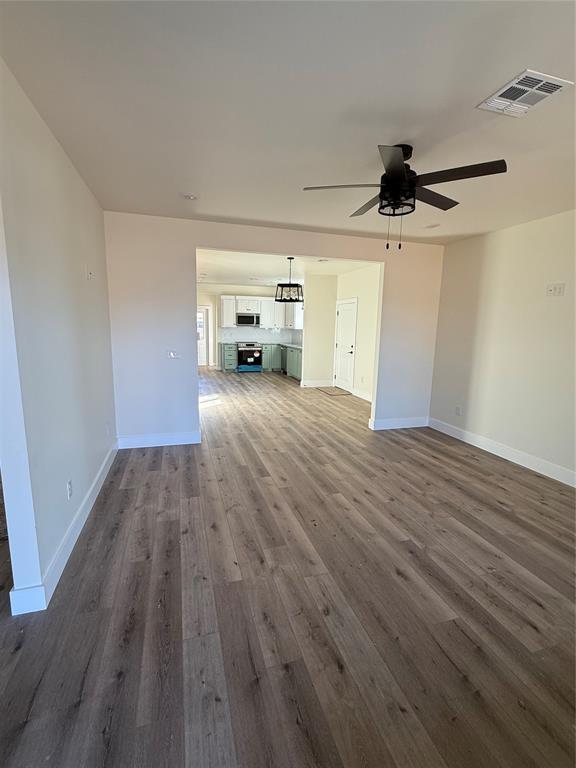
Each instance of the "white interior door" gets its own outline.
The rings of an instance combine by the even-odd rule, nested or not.
[[[354,369],[356,346],[357,299],[337,301],[336,318],[334,385],[351,392],[354,384]]]
[[[198,365],[203,366],[208,365],[208,337],[209,333],[208,326],[208,307],[198,307],[197,314],[197,335],[198,357]]]

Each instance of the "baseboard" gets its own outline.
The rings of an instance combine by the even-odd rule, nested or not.
[[[46,593],[46,601],[49,603],[73,548],[93,506],[115,457],[117,449],[114,445],[109,451],[97,473],[95,478],[82,501],[61,542],[59,547],[48,566],[43,577],[43,582]]]
[[[314,388],[325,387],[329,387],[333,386],[333,381],[330,379],[323,379],[325,380],[319,379],[321,380],[301,380],[300,385],[302,387],[309,387]]]
[[[118,438],[118,449],[134,448],[157,447],[178,445],[197,444],[201,442],[201,433],[198,429],[197,431],[173,433],[155,433],[120,436]]]
[[[375,431],[393,429],[398,429],[422,427],[428,426],[429,421],[427,417],[407,417],[405,418],[389,418],[376,420],[372,419],[369,420],[369,428]]]
[[[108,452],[91,485],[79,506],[57,550],[43,575],[42,584],[11,590],[10,597],[12,614],[16,615],[45,609],[48,605],[80,533],[94,504],[114,459],[117,451],[115,445]]]
[[[372,402],[372,398],[371,394],[355,388],[353,388],[352,393],[354,396],[364,400],[368,402]]]
[[[42,584],[18,589],[12,589],[9,594],[10,598],[11,612],[13,616],[39,611],[46,609],[48,604],[45,587]]]
[[[540,458],[533,455],[498,442],[492,439],[436,419],[430,418],[429,426],[436,430],[487,451],[500,457],[570,486],[576,486],[576,473],[569,469]]]

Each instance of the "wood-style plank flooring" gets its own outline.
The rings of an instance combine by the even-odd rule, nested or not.
[[[572,768],[574,763],[574,497],[569,488],[426,428],[373,433],[367,427],[369,405],[351,396],[331,397],[316,390],[303,390],[281,375],[204,373],[201,380],[202,445],[120,451],[47,612],[11,619],[5,608],[0,623],[0,763],[7,768],[164,768]]]

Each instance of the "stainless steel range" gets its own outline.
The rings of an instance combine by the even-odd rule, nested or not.
[[[237,344],[238,358],[237,372],[262,372],[262,345],[255,342],[240,342]]]

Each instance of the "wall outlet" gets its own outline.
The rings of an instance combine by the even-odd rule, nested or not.
[[[548,284],[546,287],[546,296],[551,297],[560,297],[565,295],[565,283],[556,283],[552,284]]]
[[[67,499],[70,500],[73,494],[73,488],[72,481],[68,480],[66,485]]]
[[[463,411],[462,406],[458,405],[455,408],[455,414],[458,416],[462,416]]]
[[[95,277],[95,273],[92,268],[91,268],[87,265],[85,265],[85,272],[86,280],[89,281],[93,280]]]

